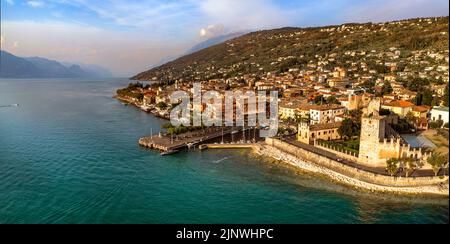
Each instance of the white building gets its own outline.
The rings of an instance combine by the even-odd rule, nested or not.
[[[332,123],[336,122],[336,117],[339,117],[345,114],[346,108],[342,106],[332,104],[330,105],[326,105],[314,106],[314,107],[310,109],[310,116],[311,124],[313,125],[315,124]]]
[[[449,123],[449,108],[447,107],[434,107],[431,111],[431,121],[435,122],[441,120],[445,123],[443,124]]]

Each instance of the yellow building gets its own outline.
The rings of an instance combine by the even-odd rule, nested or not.
[[[284,102],[279,105],[279,115],[282,120],[291,119],[293,120],[297,118],[297,117],[306,118],[309,116],[310,109],[312,106],[305,103],[305,101],[286,101],[288,102]]]
[[[427,118],[429,113],[431,109],[431,107],[427,106],[414,106],[412,110],[412,113],[415,118]]]
[[[319,124],[311,125],[305,122],[299,123],[298,131],[297,140],[304,143],[313,145],[315,140],[323,140],[328,141],[342,139],[338,132],[338,130],[342,123],[340,122],[335,123]]]
[[[407,101],[400,100],[396,100],[382,105],[382,109],[385,109],[390,111],[398,115],[403,118],[409,113],[412,112],[414,106],[416,106],[412,103]]]

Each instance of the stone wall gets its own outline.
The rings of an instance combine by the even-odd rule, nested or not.
[[[324,144],[323,145],[316,141],[316,143],[315,147],[335,154],[339,157],[345,159],[353,161],[358,161],[358,155],[351,152],[342,152],[338,151],[339,149],[327,146],[328,145]]]
[[[399,187],[412,187],[436,185],[447,181],[448,177],[440,178],[442,177],[411,177],[407,178],[401,177],[393,177],[376,174],[361,170],[345,165],[321,155],[316,154],[277,139],[267,138],[266,140],[266,144],[274,147],[284,152],[294,156],[300,159],[331,170],[346,176],[365,182],[382,186]]]

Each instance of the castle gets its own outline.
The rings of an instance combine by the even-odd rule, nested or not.
[[[394,115],[390,115],[384,116],[380,114],[381,106],[381,100],[379,98],[371,100],[367,108],[363,110],[361,129],[360,145],[358,162],[370,166],[385,166],[388,159],[393,158],[410,158],[423,159],[429,155],[420,148],[411,148],[411,146],[404,142],[400,135],[391,128],[390,125],[398,123],[398,116]]]

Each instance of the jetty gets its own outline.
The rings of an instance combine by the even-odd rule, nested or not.
[[[173,135],[165,134],[153,135],[145,137],[139,139],[139,145],[151,149],[155,149],[167,154],[167,152],[176,152],[185,149],[197,148],[197,146],[201,146],[201,148],[205,148],[205,143],[207,148],[248,148],[251,143],[250,141],[246,141],[245,138],[251,139],[252,137],[255,142],[255,135],[258,134],[257,130],[248,128],[247,129],[240,127],[228,127],[222,128],[219,127],[215,128],[207,128],[209,129],[185,133],[180,135]],[[217,142],[221,140],[221,143],[212,144],[213,142]]]

